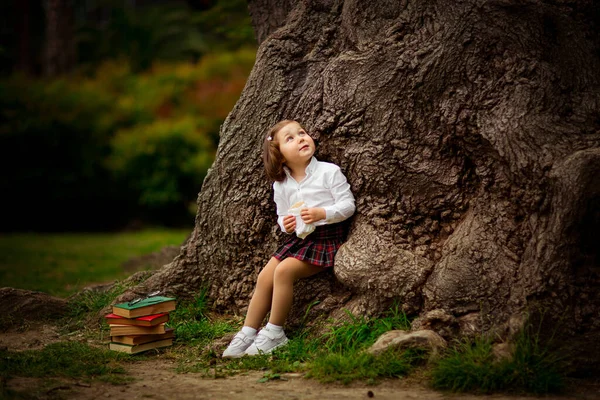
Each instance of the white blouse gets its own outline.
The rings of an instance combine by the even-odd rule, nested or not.
[[[306,169],[306,176],[301,182],[297,182],[291,175],[289,169],[284,167],[287,178],[281,182],[276,181],[273,185],[275,202],[277,207],[278,223],[284,233],[283,217],[289,215],[288,210],[290,206],[300,201],[304,201],[307,208],[320,207],[324,208],[326,213],[326,219],[315,222],[315,226],[330,224],[343,221],[352,216],[355,210],[355,200],[346,178],[337,165],[319,161],[314,156]]]

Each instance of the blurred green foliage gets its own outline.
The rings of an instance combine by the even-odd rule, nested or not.
[[[76,69],[85,69],[89,74],[93,74],[97,65],[107,60],[126,58],[134,71],[145,71],[158,61],[184,61],[197,62],[204,54],[237,50],[241,48],[257,46],[245,0],[146,0],[142,1],[120,0],[80,0],[76,1],[65,1],[66,7],[61,8],[60,22],[72,33],[61,40],[70,42],[76,50]],[[6,76],[17,70],[39,76],[43,73],[47,61],[43,55],[47,42],[46,32],[47,20],[45,1],[40,0],[0,1],[0,75]]]
[[[106,23],[93,23],[84,20],[76,29],[76,39],[80,63],[94,65],[103,59],[127,57],[134,71],[140,71],[148,69],[154,60],[176,60],[187,59],[196,60],[209,49],[197,22],[198,17],[197,13],[192,13],[183,5],[164,4],[140,9],[136,9],[120,1],[105,1],[98,4],[109,17]]]
[[[87,72],[52,80],[27,78],[19,74],[0,80],[0,167],[6,172],[0,178],[0,188],[6,201],[2,211],[2,230],[111,229],[122,227],[133,219],[173,226],[193,225],[193,217],[190,213],[206,172],[214,157],[220,125],[237,100],[253,65],[256,49],[251,47],[232,52],[207,54],[198,63],[180,62],[154,62],[146,72],[138,74],[126,58],[106,61],[99,65],[91,77]]]
[[[249,45],[254,45],[256,42],[247,6],[247,0],[212,0],[213,5],[207,10],[198,14],[195,20],[201,28],[205,41],[210,48],[218,47],[224,50],[232,50]]]
[[[198,182],[202,181],[214,157],[214,147],[202,128],[202,120],[188,117],[180,120],[158,120],[146,125],[137,125],[132,128],[120,130],[111,141],[112,151],[107,164],[118,178],[130,184],[130,188],[134,190],[140,205],[153,210],[159,210],[180,204],[194,202]]]
[[[103,59],[127,57],[134,71],[146,70],[156,61],[189,60],[194,62],[208,52],[216,52],[231,51],[256,44],[250,18],[248,13],[246,0],[219,0],[205,1],[206,5],[205,9],[198,11],[184,2],[163,1],[159,4],[137,7],[132,7],[131,3],[120,0],[102,0],[97,2],[84,13],[87,17],[80,19],[75,29],[80,64],[94,64]],[[104,16],[98,20],[88,17],[95,14]]]
[[[116,229],[138,222],[171,226],[191,226],[195,210],[195,199],[217,147],[219,127],[239,97],[254,62],[256,45],[245,0],[130,1],[124,0],[83,0],[61,9],[62,23],[70,24],[75,34],[68,36],[76,47],[77,59],[69,75],[54,79],[33,78],[44,71],[46,9],[39,0],[1,4],[0,57],[2,61],[0,84],[0,166],[5,172],[0,178],[0,190],[5,196],[0,218],[0,231],[27,230],[46,231]]]

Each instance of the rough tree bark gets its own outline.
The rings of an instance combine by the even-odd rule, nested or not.
[[[504,334],[522,324],[525,313],[541,305],[551,321],[565,315],[561,330],[597,341],[600,324],[599,274],[600,184],[600,72],[599,9],[592,1],[462,0],[413,1],[303,0],[277,8],[278,1],[254,0],[248,4],[261,42],[254,68],[239,101],[223,125],[216,159],[199,193],[195,229],[177,258],[133,291],[165,288],[182,297],[191,296],[207,284],[210,298],[221,308],[243,314],[258,274],[279,240],[270,185],[264,178],[260,156],[261,140],[267,128],[283,118],[298,119],[319,138],[318,158],[341,165],[358,201],[348,240],[339,251],[334,271],[299,283],[289,324],[297,324],[310,304],[309,318],[341,315],[343,308],[366,315],[378,314],[397,299],[408,313],[419,316],[413,325],[432,328],[446,336],[492,331]],[[279,24],[267,15],[278,15]]]

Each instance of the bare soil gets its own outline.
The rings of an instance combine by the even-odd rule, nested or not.
[[[148,359],[125,365],[128,373],[134,379],[131,383],[118,385],[97,381],[89,383],[66,379],[47,380],[34,378],[12,378],[2,383],[8,390],[28,394],[25,398],[46,399],[169,399],[299,399],[395,399],[462,399],[529,400],[537,398],[532,396],[506,395],[459,395],[439,392],[428,388],[424,382],[417,377],[385,380],[379,384],[374,386],[358,383],[345,386],[337,384],[322,384],[314,380],[304,378],[302,374],[284,374],[281,380],[273,380],[263,383],[257,382],[264,376],[264,372],[249,372],[230,377],[217,379],[204,377],[200,374],[179,374],[175,372],[176,362],[160,354],[149,355]],[[9,332],[0,333],[0,346],[13,351],[20,351],[28,349],[38,349],[48,344],[65,339],[83,340],[79,337],[62,337],[55,326],[37,324]],[[588,381],[571,383],[566,394],[540,397],[547,400],[593,400],[600,399],[600,384]]]

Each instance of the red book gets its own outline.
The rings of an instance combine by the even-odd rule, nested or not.
[[[162,313],[145,316],[134,318],[129,318],[123,317],[112,313],[105,316],[107,322],[111,325],[124,325],[147,326],[145,327],[153,326],[169,321],[169,313]]]

